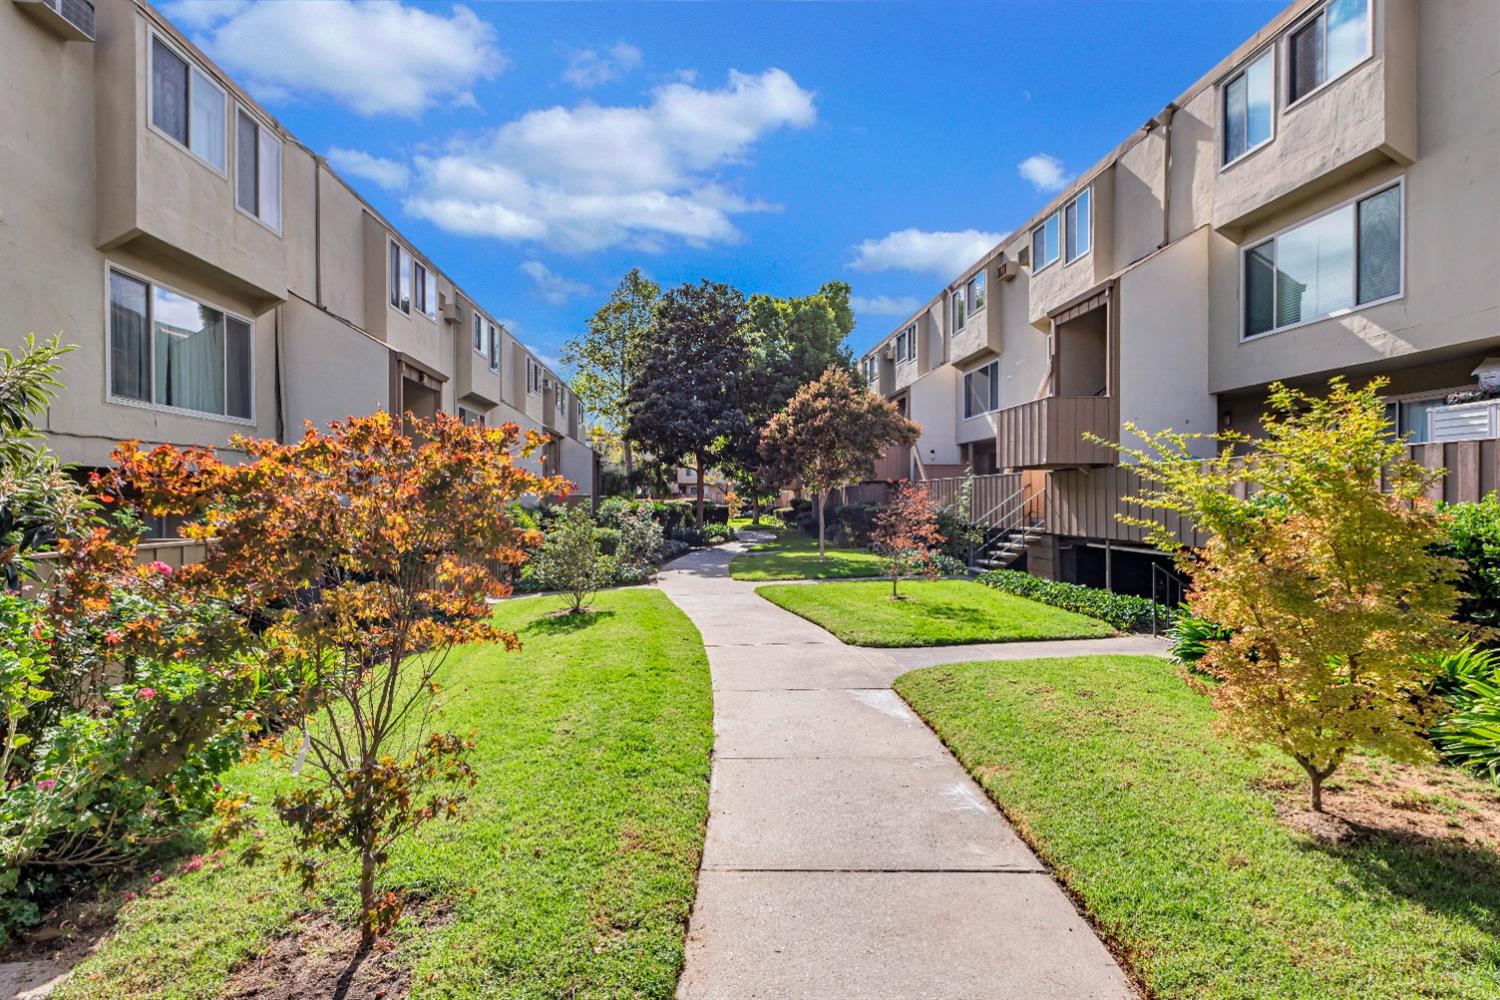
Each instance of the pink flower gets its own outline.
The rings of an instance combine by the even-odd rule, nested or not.
[[[105,633],[104,639],[107,644],[112,646],[120,644],[122,637],[118,631],[111,630]]]
[[[139,689],[136,693],[136,697],[141,700],[148,701],[156,697],[158,693],[155,688],[146,687]]]
[[[159,883],[163,880],[163,876],[160,872],[156,872],[151,875],[150,880],[153,884]]]
[[[49,779],[40,779],[35,783],[37,788],[42,791],[50,791],[55,787],[56,783],[55,779]]]
[[[138,896],[137,892],[131,891],[127,891],[124,895],[124,899],[127,901],[135,900]]]
[[[204,859],[202,855],[195,855],[182,866],[181,873],[187,873],[196,871],[202,868],[204,863]]]
[[[152,562],[149,566],[155,571],[163,575],[170,575],[173,571],[169,565],[161,561],[157,560]]]

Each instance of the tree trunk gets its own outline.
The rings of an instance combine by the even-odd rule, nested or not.
[[[1337,763],[1330,764],[1325,768],[1319,769],[1306,761],[1298,758],[1298,763],[1303,767],[1310,780],[1310,808],[1314,813],[1324,813],[1322,797],[1323,784],[1326,779],[1331,776],[1337,766]]]
[[[759,527],[760,523],[761,509],[758,495],[752,493],[752,527]]]
[[[695,456],[697,465],[696,472],[697,485],[696,502],[696,518],[697,528],[701,531],[704,526],[704,488],[703,455],[699,451]]]
[[[630,442],[628,438],[622,439],[624,470],[628,481],[633,472],[633,450]]]
[[[824,534],[824,523],[825,519],[824,512],[824,492],[820,489],[814,493],[817,507],[818,538],[819,558],[820,562],[826,561]]]
[[[376,943],[374,890],[375,866],[373,849],[366,847],[361,850],[361,870],[359,884],[361,904],[361,933],[359,951],[362,955]]]

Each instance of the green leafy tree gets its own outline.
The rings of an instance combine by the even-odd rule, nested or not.
[[[533,557],[532,563],[538,579],[546,589],[558,591],[569,602],[567,611],[571,614],[581,613],[597,591],[610,583],[613,575],[610,559],[601,552],[594,530],[593,520],[585,507],[578,504],[554,520],[539,551]]]
[[[1448,537],[1440,548],[1441,553],[1461,558],[1465,565],[1459,614],[1463,620],[1489,628],[1500,627],[1500,497],[1492,492],[1480,501],[1448,505],[1441,508],[1448,518]]]
[[[1422,735],[1435,718],[1433,649],[1454,644],[1459,563],[1432,551],[1445,536],[1443,520],[1424,495],[1440,473],[1424,469],[1408,457],[1403,442],[1389,434],[1378,378],[1360,390],[1335,377],[1326,397],[1313,396],[1280,384],[1273,384],[1259,438],[1231,431],[1212,436],[1222,450],[1207,463],[1192,456],[1191,445],[1200,435],[1134,432],[1146,441],[1145,449],[1121,449],[1135,460],[1147,487],[1129,502],[1182,515],[1212,535],[1205,547],[1186,553],[1162,526],[1134,518],[1160,547],[1173,552],[1194,581],[1187,600],[1192,613],[1220,627],[1226,638],[1206,637],[1199,669],[1218,681],[1209,688],[1223,729],[1250,747],[1269,743],[1294,759],[1309,776],[1311,809],[1322,812],[1322,785],[1351,753],[1364,749],[1407,760],[1427,759],[1433,751]]]
[[[648,344],[656,305],[660,297],[660,287],[643,275],[639,268],[633,268],[623,277],[608,301],[590,318],[586,335],[569,340],[564,349],[563,362],[577,367],[572,386],[588,411],[603,419],[610,429],[618,433],[628,425],[630,387],[639,375]],[[625,473],[628,478],[634,469],[630,439],[624,437],[621,441]]]
[[[717,457],[745,433],[750,421],[748,410],[753,383],[747,378],[748,346],[745,323],[746,305],[741,293],[730,286],[705,280],[696,285],[687,284],[666,292],[658,303],[651,332],[651,349],[644,357],[638,377],[633,380],[626,395],[630,417],[626,436],[666,463],[691,456],[697,467],[696,524],[703,526],[704,473],[711,457]]]
[[[760,456],[770,478],[785,485],[797,481],[815,493],[817,513],[820,560],[825,558],[825,506],[828,492],[862,481],[872,473],[874,463],[888,447],[915,444],[921,430],[918,425],[902,416],[895,405],[864,388],[848,368],[831,365],[818,379],[803,386],[769,423],[761,435]]]

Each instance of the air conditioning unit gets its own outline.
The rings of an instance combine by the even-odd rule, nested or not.
[[[887,361],[895,361],[895,350],[893,346],[887,346],[883,352],[883,358]]]
[[[456,324],[461,323],[461,315],[459,303],[456,299],[445,299],[441,306],[441,313],[444,319],[448,322]]]
[[[1017,276],[1018,270],[1017,264],[1007,258],[1001,258],[998,264],[996,274],[998,279],[1002,281],[1011,281]]]
[[[95,38],[95,7],[89,0],[13,0],[22,10],[50,31],[65,40],[93,42]]]

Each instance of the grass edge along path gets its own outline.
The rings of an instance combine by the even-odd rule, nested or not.
[[[903,581],[900,586],[901,600],[892,600],[889,581],[853,581],[759,586],[756,593],[786,610],[816,624],[850,645],[889,648],[958,645],[974,643],[1059,639],[1102,638],[1117,634],[1110,625],[1080,614],[1005,593],[966,579]]]
[[[765,524],[758,530],[735,521],[736,530],[766,531],[775,535],[774,539],[754,545],[752,549],[735,557],[730,564],[731,579],[746,581],[773,581],[777,580],[866,578],[879,576],[885,569],[886,559],[867,549],[846,547],[828,543],[825,547],[827,559],[819,561],[817,538],[804,535],[800,531]]]
[[[1500,854],[1459,840],[1436,843],[1378,835],[1338,845],[1319,844],[1286,827],[1277,815],[1276,789],[1300,791],[1301,774],[1274,754],[1248,758],[1210,730],[1213,714],[1207,700],[1187,687],[1168,662],[1155,657],[1105,656],[940,665],[898,677],[893,687],[942,739],[1048,865],[1156,1000],[1475,1000],[1500,996]]]
[[[478,745],[471,757],[479,776],[463,823],[433,822],[396,849],[388,879],[416,900],[393,936],[398,960],[410,964],[412,998],[670,998],[675,990],[706,825],[712,714],[708,665],[700,636],[689,620],[659,590],[637,589],[600,593],[591,616],[556,618],[557,597],[527,597],[500,603],[496,622],[519,632],[525,649],[517,655],[483,644],[457,650],[445,669],[448,710],[441,724],[463,732],[476,728]],[[166,877],[123,906],[113,934],[100,951],[83,962],[55,1000],[206,1000],[220,995],[229,972],[258,955],[307,909],[329,909],[351,920],[352,870],[339,861],[320,897],[309,904],[277,867],[285,835],[268,821],[269,857],[253,868],[209,863],[192,873],[164,867]],[[285,761],[242,766],[225,777],[226,788],[247,787],[263,803],[287,780]],[[417,927],[421,899],[448,911],[436,927]]]

